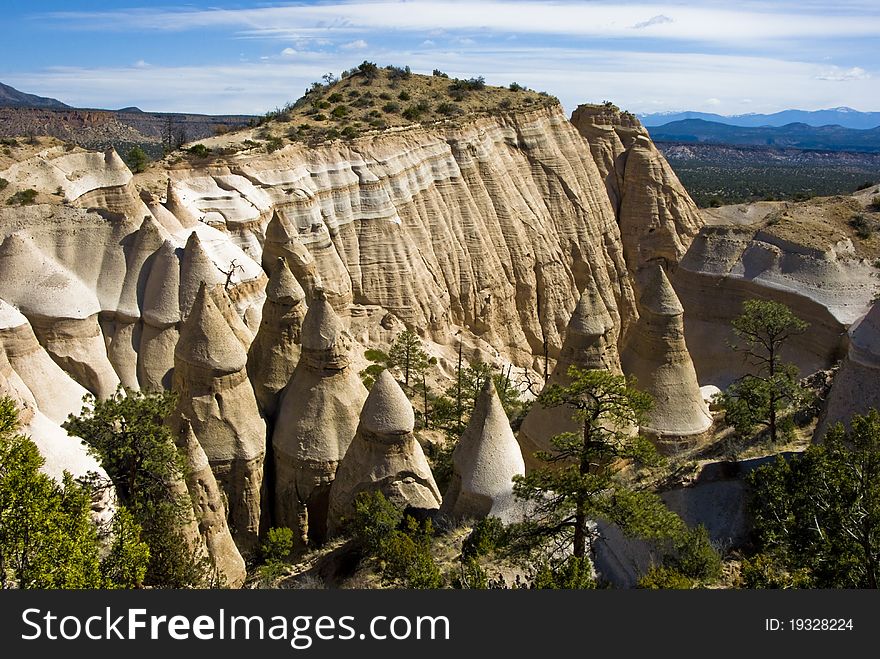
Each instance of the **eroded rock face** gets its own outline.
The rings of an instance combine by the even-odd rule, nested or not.
[[[491,379],[487,379],[483,389],[478,397],[467,428],[453,451],[453,475],[440,509],[440,514],[454,520],[469,518],[480,519],[490,516],[500,517],[505,523],[515,522],[518,505],[513,495],[513,476],[525,474],[525,464],[518,444]]]
[[[193,431],[188,419],[181,419],[179,436],[177,438],[177,446],[184,452],[186,463],[186,485],[192,501],[200,535],[211,558],[226,586],[237,589],[244,583],[246,576],[246,568],[244,560],[234,542],[227,523],[227,509],[223,492],[218,485],[207,457]]]
[[[260,528],[263,469],[266,446],[266,427],[258,409],[252,388],[246,373],[246,350],[216,304],[204,282],[197,293],[188,317],[181,329],[180,339],[175,349],[174,391],[178,394],[178,404],[169,424],[180,433],[184,419],[189,424],[207,456],[217,480],[222,486],[229,504],[230,525],[237,544],[244,552],[255,549]]]
[[[866,314],[852,326],[849,332],[849,349],[833,382],[827,398],[827,402],[814,434],[814,441],[821,441],[827,431],[839,422],[849,429],[852,416],[856,414],[864,415],[872,408],[880,409],[880,304],[874,303]]]
[[[299,360],[301,349],[301,331],[307,308],[304,291],[290,270],[284,258],[278,257],[271,272],[266,291],[267,298],[263,308],[261,325],[248,353],[248,371],[260,407],[266,417],[273,418],[277,409],[281,391],[287,384]]]
[[[340,463],[354,437],[361,409],[368,394],[350,360],[351,337],[321,289],[317,289],[303,321],[301,357],[283,392],[272,438],[275,472],[275,526],[286,526],[293,529],[300,548],[311,542],[322,542],[326,536],[330,488]]]
[[[414,413],[410,402],[387,369],[378,376],[363,406],[356,435],[340,463],[330,490],[328,524],[330,535],[337,533],[354,509],[354,500],[360,492],[381,491],[397,508],[439,509],[442,499],[423,451],[413,435]]]
[[[637,387],[651,395],[654,402],[642,430],[656,442],[661,450],[672,452],[698,443],[712,424],[712,418],[704,401],[685,340],[684,327],[684,310],[662,266],[658,263],[643,270],[639,304],[640,318],[622,355],[622,364],[625,374],[636,377]]]
[[[575,366],[584,370],[607,370],[618,375],[622,373],[617,344],[617,328],[597,287],[591,286],[584,290],[570,320],[560,357],[547,385],[557,384],[564,387],[572,383],[568,373],[569,367]],[[547,408],[536,402],[532,406],[521,426],[518,439],[527,468],[534,469],[544,464],[533,456],[537,451],[554,451],[551,438],[565,432],[578,432],[579,424],[571,418],[571,411],[566,408]]]
[[[662,259],[669,269],[674,269],[703,225],[703,220],[696,206],[661,153],[657,149],[636,117],[609,105],[597,106],[581,105],[572,114],[572,122],[588,142],[616,214],[629,270],[634,274],[653,260]]]

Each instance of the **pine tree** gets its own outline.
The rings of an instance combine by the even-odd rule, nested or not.
[[[567,563],[571,556],[580,561],[588,557],[596,536],[590,520],[602,519],[618,525],[625,533],[656,540],[674,537],[683,531],[683,523],[654,493],[631,490],[617,475],[615,469],[619,460],[635,460],[645,463],[658,463],[659,457],[649,441],[633,432],[652,405],[651,396],[636,389],[626,378],[602,370],[584,370],[572,365],[567,372],[572,382],[567,386],[553,384],[541,393],[539,400],[544,407],[565,407],[580,426],[580,431],[560,434],[551,439],[554,450],[536,454],[546,464],[524,476],[515,477],[514,491],[517,497],[531,502],[531,514],[525,522],[515,527],[513,535],[520,551],[538,551],[554,571],[574,570]]]

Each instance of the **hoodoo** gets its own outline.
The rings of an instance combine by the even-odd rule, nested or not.
[[[618,374],[622,372],[617,345],[617,328],[596,285],[590,285],[583,292],[569,322],[559,360],[547,384],[569,385],[570,381],[567,371],[573,365],[585,370],[602,369]],[[522,424],[518,437],[526,466],[530,469],[540,466],[541,462],[533,456],[536,452],[554,450],[550,440],[558,434],[577,431],[578,426],[567,409],[546,408],[535,402]]]
[[[442,503],[440,514],[454,520],[468,518],[479,519],[492,515],[500,518],[506,522],[512,522],[515,506],[512,477],[525,474],[525,466],[521,452],[491,378],[487,378],[484,386],[476,401],[475,407],[467,428],[453,451],[453,476]]]
[[[662,450],[673,451],[698,443],[712,424],[712,418],[701,393],[696,374],[684,337],[683,308],[662,266],[657,263],[645,268],[642,274],[643,285],[639,303],[640,318],[622,355],[623,372],[636,378],[637,387],[651,394],[655,403],[648,414],[647,424],[641,429],[654,439]]]
[[[414,423],[414,412],[409,400],[389,372],[385,370],[378,376],[363,406],[356,435],[340,464],[330,491],[328,525],[331,534],[339,531],[346,517],[351,514],[356,496],[361,492],[380,491],[399,508],[438,509],[441,503],[441,496],[423,451],[413,435]]]
[[[248,353],[248,370],[260,408],[267,417],[274,417],[281,391],[287,384],[299,360],[302,326],[307,309],[304,291],[290,270],[284,258],[278,257],[271,272],[266,291],[267,298],[263,308],[261,324]]]
[[[282,395],[272,439],[275,470],[275,526],[286,526],[295,530],[295,537],[301,549],[310,541],[322,542],[326,535],[327,513],[330,489],[340,461],[348,449],[357,429],[358,417],[368,393],[351,363],[350,352],[352,339],[321,289],[316,289],[302,325],[302,350],[300,359]]]
[[[223,495],[215,477],[203,448],[196,437],[188,420],[182,419],[177,445],[183,451],[186,461],[186,485],[193,503],[195,515],[201,536],[217,570],[224,580],[227,587],[237,588],[243,584],[246,577],[245,563],[232,538],[227,521],[227,511]]]
[[[215,303],[204,282],[198,292],[189,317],[183,324],[175,353],[174,390],[178,395],[178,403],[171,422],[179,431],[184,419],[188,421],[205,452],[217,479],[225,491],[229,505],[230,524],[237,544],[244,552],[255,548],[260,527],[261,501],[266,428],[245,370],[247,356],[244,347]]]

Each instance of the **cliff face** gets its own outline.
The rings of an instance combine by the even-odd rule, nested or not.
[[[340,309],[350,300],[360,305],[379,305],[440,341],[446,340],[451,325],[465,326],[520,364],[532,363],[532,354],[542,354],[545,339],[555,356],[579,293],[588,283],[601,289],[604,303],[617,323],[634,318],[634,297],[626,271],[615,215],[588,147],[557,107],[478,118],[457,127],[414,128],[312,149],[292,144],[272,154],[235,162],[206,171],[174,171],[175,185],[192,213],[227,232],[235,243],[256,259],[264,238],[273,243],[274,256],[280,240],[304,246],[330,300]],[[297,278],[309,277],[305,265],[290,264]]]
[[[42,203],[27,207],[0,206],[0,304],[8,303],[22,320],[2,343],[10,365],[33,393],[33,409],[55,431],[87,390],[104,397],[118,384],[146,389],[175,388],[186,396],[176,425],[189,425],[225,497],[226,526],[243,552],[253,548],[257,531],[271,516],[287,514],[277,497],[307,482],[285,473],[283,456],[270,450],[266,482],[261,487],[266,427],[281,447],[285,425],[278,410],[299,407],[316,397],[297,397],[297,375],[313,370],[303,314],[317,305],[338,316],[341,330],[347,332],[355,318],[361,340],[381,334],[380,319],[395,317],[436,343],[450,345],[459,331],[469,346],[483,342],[517,365],[534,366],[559,357],[578,300],[588,297],[590,313],[601,319],[603,345],[614,346],[638,320],[631,270],[662,257],[672,267],[691,238],[691,216],[670,189],[662,160],[634,125],[586,140],[555,105],[535,109],[482,114],[313,146],[290,144],[272,153],[242,151],[212,162],[186,160],[133,177],[116,154],[50,148],[1,172],[13,189],[35,188]],[[352,362],[349,387],[358,391],[351,428],[329,428],[350,442],[364,392]],[[333,473],[308,474],[310,486],[323,488],[313,507],[324,511]],[[236,356],[227,363],[206,363],[222,340]],[[223,329],[206,331],[203,342],[181,340],[203,325]],[[327,400],[343,391],[322,375]],[[227,533],[219,516],[202,533]],[[222,517],[214,490],[202,502]],[[209,543],[209,552],[230,554],[228,547]],[[358,360],[365,346],[354,343],[349,353]],[[569,339],[570,351],[581,348],[579,334]],[[334,470],[342,454],[323,459]],[[268,271],[277,275],[267,299]],[[247,370],[244,358],[258,333]],[[577,317],[577,327],[595,319]],[[208,306],[212,323],[202,323]]]

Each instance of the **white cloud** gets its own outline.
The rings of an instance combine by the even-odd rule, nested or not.
[[[491,32],[581,36],[620,37],[642,35],[646,38],[731,43],[757,43],[772,39],[874,36],[880,32],[880,12],[869,4],[861,5],[861,11],[842,10],[835,6],[809,6],[802,8],[796,3],[749,3],[733,8],[723,3],[693,6],[643,0],[638,4],[603,2],[582,3],[571,0],[551,3],[536,1],[496,0],[464,3],[448,0],[426,0],[422,2],[359,1],[347,2],[332,1],[320,4],[219,10],[213,9],[164,10],[146,9],[88,12],[58,12],[47,15],[63,22],[60,27],[94,30],[128,29],[174,31],[227,27],[243,36],[266,38],[289,38],[293,35],[344,33],[360,31],[403,30],[424,32],[479,29]],[[661,25],[663,30],[632,30],[635,25]]]
[[[431,47],[436,45],[436,44],[433,40],[427,39],[429,40],[424,40],[421,44],[421,46],[426,47]]]
[[[146,61],[142,59],[138,59],[133,65],[137,68],[146,68],[150,66],[150,64]]]
[[[870,78],[870,74],[864,69],[860,67],[853,67],[849,69],[840,69],[838,66],[833,68],[824,70],[815,76],[816,80],[833,81],[842,81],[865,80]]]
[[[287,57],[293,56],[297,54],[296,50],[290,47],[286,47],[281,51],[281,55]]]
[[[673,19],[663,14],[658,14],[645,21],[639,22],[633,25],[633,29],[642,29],[657,25],[673,23]]]
[[[368,44],[363,38],[340,45],[340,49],[345,50],[362,50],[368,48]]]
[[[720,99],[716,98],[712,97],[714,98],[709,98],[705,100],[705,104],[711,106],[718,106],[722,105],[722,101]]]

